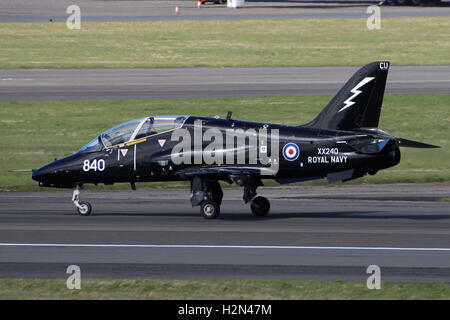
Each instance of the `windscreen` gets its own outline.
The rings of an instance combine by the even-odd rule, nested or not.
[[[102,147],[99,136],[98,136],[92,140],[87,144],[80,149],[80,152],[86,152],[84,153],[90,152],[94,152],[101,151]]]
[[[143,118],[142,119],[138,119],[130,121],[124,123],[114,127],[105,132],[101,135],[101,139],[103,143],[107,148],[115,145],[124,143],[130,141],[133,134],[140,123],[142,122]]]

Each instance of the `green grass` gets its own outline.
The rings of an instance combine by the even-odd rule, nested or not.
[[[137,100],[87,101],[38,101],[0,102],[0,166],[0,190],[23,190],[38,189],[37,185],[30,177],[30,173],[9,172],[7,170],[36,168],[52,160],[74,152],[101,132],[119,123],[132,119],[150,115],[170,114],[217,115],[225,116],[226,110],[232,110],[236,119],[300,125],[310,121],[322,108],[330,98],[322,96],[307,96],[303,97],[271,97],[249,98]],[[403,148],[401,164],[393,168],[381,171],[377,175],[355,180],[357,182],[411,182],[450,181],[450,142],[449,135],[450,115],[449,111],[450,95],[386,95],[379,127],[397,136],[442,146],[442,149],[417,149]],[[157,183],[150,186],[167,186],[167,183]],[[171,186],[182,186],[183,184],[172,183]]]
[[[450,299],[450,286],[445,284],[394,284],[382,283],[380,290],[368,290],[365,283],[354,283],[339,281],[330,282],[310,281],[264,280],[153,280],[149,279],[129,280],[101,280],[81,279],[81,290],[67,290],[65,280],[44,280],[0,279],[0,300],[5,299],[85,299],[89,300],[108,299],[217,299],[265,299],[269,300],[292,299],[334,299],[338,300],[359,299]]]
[[[82,22],[82,30],[67,30],[65,23],[0,23],[0,68],[43,68],[164,67],[281,66],[304,65],[363,65],[374,60],[389,60],[395,65],[450,64],[450,18],[382,18],[382,30],[367,30],[366,19],[293,19],[209,21],[104,22]]]

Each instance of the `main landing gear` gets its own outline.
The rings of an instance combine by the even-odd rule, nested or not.
[[[82,188],[82,186],[77,185],[76,188],[73,193],[72,201],[76,207],[78,213],[82,216],[87,216],[91,214],[92,208],[91,204],[89,202],[85,201],[80,201],[80,191]]]
[[[212,181],[207,180],[196,175],[191,182],[191,197],[190,199],[192,206],[200,206],[200,212],[205,219],[214,219],[218,217],[220,213],[220,206],[222,202],[223,194],[220,184],[216,180]],[[240,186],[244,186],[244,192],[243,199],[245,203],[250,202],[250,208],[254,215],[260,217],[266,216],[270,210],[270,202],[264,197],[260,196],[256,197],[256,191],[257,187],[262,185],[260,179],[249,176],[232,176],[233,181]]]
[[[250,202],[250,208],[252,212],[255,216],[261,217],[265,216],[269,213],[270,209],[270,203],[268,199],[264,197],[260,196],[256,196],[257,194],[256,190],[258,186],[262,186],[263,185],[260,179],[253,176],[232,176],[232,178],[236,184],[244,187],[244,191],[243,198],[244,202],[246,203]]]
[[[209,181],[195,175],[191,183],[191,197],[190,199],[192,206],[200,206],[200,212],[205,219],[214,219],[218,217],[220,213],[220,206],[222,202],[223,194],[220,185],[217,181]]]
[[[255,216],[261,217],[265,216],[269,213],[270,209],[270,203],[267,198],[260,196],[254,198],[251,202],[250,206],[251,210]]]

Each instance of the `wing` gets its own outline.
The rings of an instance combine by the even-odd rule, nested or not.
[[[192,177],[190,176],[209,175],[223,175],[227,176],[234,175],[249,175],[268,176],[272,176],[276,174],[276,171],[268,167],[254,166],[255,167],[249,166],[198,166],[196,167],[192,167],[185,169],[179,170],[176,174],[181,176]]]

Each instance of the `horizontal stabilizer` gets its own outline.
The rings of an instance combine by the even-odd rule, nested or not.
[[[440,146],[437,146],[420,142],[415,141],[402,138],[398,138],[399,146],[401,147],[420,148],[440,148]]]

